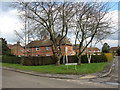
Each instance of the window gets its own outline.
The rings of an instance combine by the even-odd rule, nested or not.
[[[70,55],[74,55],[71,51]]]
[[[38,47],[36,47],[36,51],[39,51],[41,49]]]
[[[46,54],[46,56],[50,56],[50,54]]]
[[[101,55],[99,52],[98,55]]]
[[[95,50],[94,52],[96,52]]]
[[[38,56],[39,56],[39,54],[35,55]]]
[[[50,47],[46,47],[46,50],[50,50]]]
[[[30,48],[28,48],[27,51],[30,52]]]
[[[91,49],[89,52],[91,53]]]
[[[23,50],[20,51],[23,52]]]

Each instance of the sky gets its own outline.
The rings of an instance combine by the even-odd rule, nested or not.
[[[10,44],[15,44],[17,41],[16,37],[17,38],[14,32],[14,30],[15,30],[19,31],[23,26],[19,18],[17,9],[15,8],[11,8],[10,6],[10,2],[0,2],[0,37],[1,37],[5,38],[9,45]],[[99,43],[95,46],[98,47],[100,50],[102,47],[103,42],[104,43],[106,42],[111,46],[109,47],[114,47],[118,46],[118,33],[114,33],[116,34],[109,36],[105,41],[104,39],[102,44],[101,43]],[[112,6],[112,7],[109,11],[107,16],[111,17],[111,18],[115,23],[118,21],[118,2],[112,2],[111,1],[110,6]],[[74,36],[70,39],[73,44],[74,44]],[[118,25],[116,24],[116,28]],[[69,35],[68,37],[70,38]]]

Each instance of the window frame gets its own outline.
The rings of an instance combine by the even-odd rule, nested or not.
[[[40,47],[36,47],[36,51],[39,51],[40,51]],[[38,49],[39,49],[39,50],[38,50]]]
[[[47,50],[50,50],[50,47],[46,47],[46,51]],[[48,48],[49,48],[49,49],[48,49]]]
[[[29,48],[26,50],[29,52],[32,50]]]
[[[50,54],[46,54],[46,56],[50,56]]]

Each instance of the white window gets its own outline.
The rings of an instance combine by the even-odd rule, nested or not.
[[[99,52],[98,55],[101,55]]]
[[[46,54],[46,56],[50,56],[50,54]]]
[[[98,52],[100,52],[99,49]]]
[[[38,47],[36,47],[36,51],[39,51],[41,49]]]
[[[35,55],[38,56],[39,56],[39,54]]]
[[[30,52],[30,48],[28,48],[27,51]]]
[[[23,50],[20,51],[23,52]]]
[[[74,55],[71,51],[70,55]]]
[[[46,50],[50,50],[50,47],[46,47]]]
[[[96,52],[95,50],[94,52]]]

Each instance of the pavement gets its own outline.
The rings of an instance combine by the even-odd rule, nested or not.
[[[36,76],[45,77],[54,78],[61,79],[65,79],[80,80],[90,80],[88,81],[103,83],[110,84],[109,82],[113,83],[117,85],[120,85],[120,83],[118,81],[118,73],[117,75],[118,69],[118,60],[116,56],[112,61],[107,64],[103,71],[96,73],[88,74],[74,75],[60,74],[47,74],[31,71],[26,71],[12,68],[4,67],[1,68],[4,70],[14,71],[17,72],[27,74]]]
[[[69,79],[65,79],[53,78],[43,77],[35,76],[27,74],[15,72],[13,71],[3,70],[2,75],[2,88],[118,88],[118,86],[116,85],[108,85],[101,83],[92,82],[85,79],[86,80],[79,80]]]

